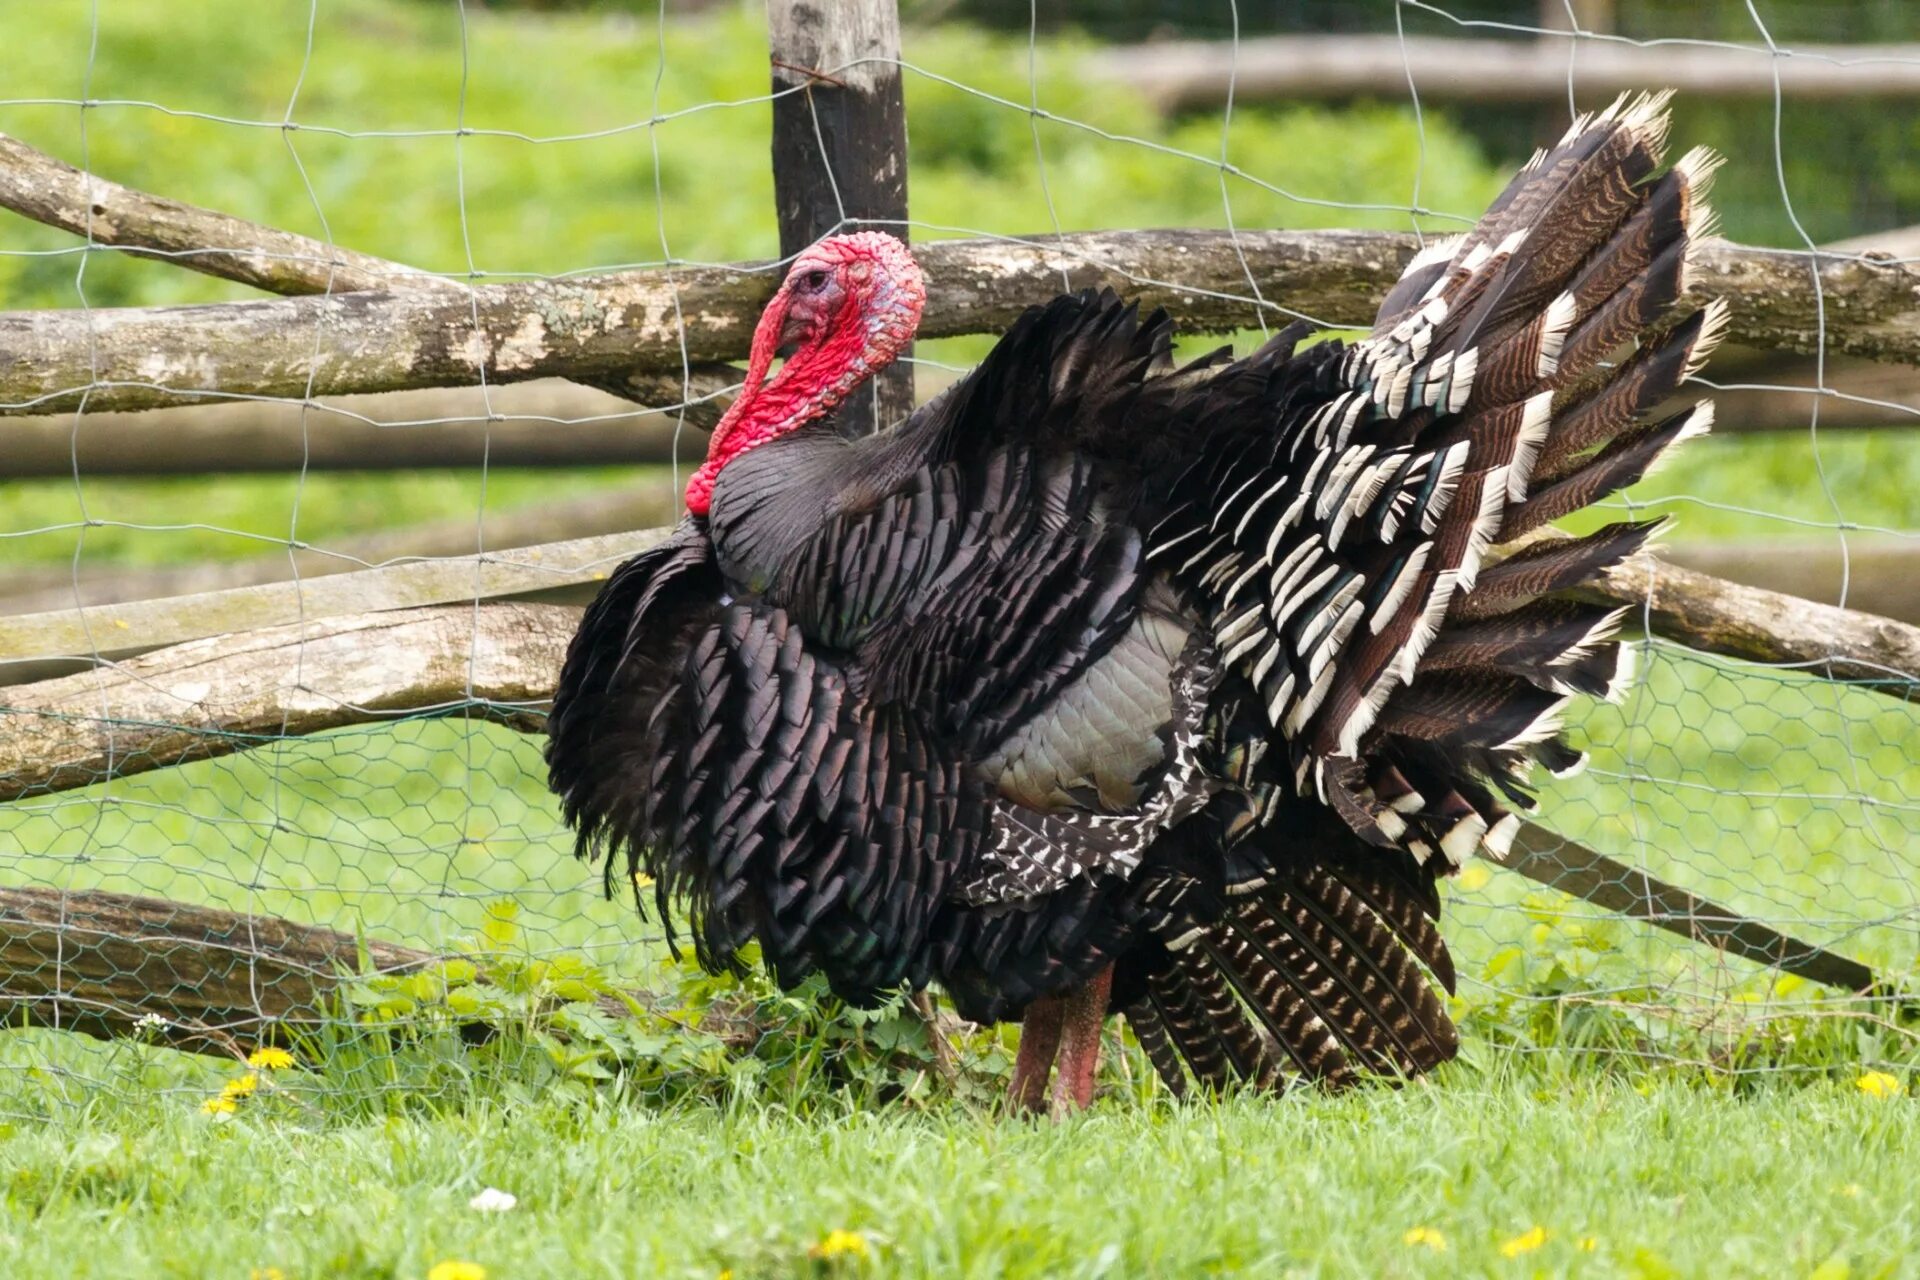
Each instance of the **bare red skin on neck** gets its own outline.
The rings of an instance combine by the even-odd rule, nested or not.
[[[755,329],[743,391],[714,428],[705,462],[690,479],[685,493],[688,512],[702,517],[710,512],[713,487],[722,469],[741,454],[831,412],[879,369],[885,367],[914,334],[924,297],[924,285],[903,244],[879,233],[868,232],[824,241],[797,260],[792,273],[768,305]],[[774,378],[766,378],[792,306],[795,279],[820,265],[824,254],[848,287],[837,309],[808,335]],[[878,327],[869,323],[869,311],[881,296],[889,300],[890,312]]]
[[[710,508],[712,488],[722,468],[739,455],[833,410],[871,371],[841,389],[841,373],[853,369],[868,344],[858,320],[860,307],[857,294],[846,297],[822,341],[803,345],[770,381],[766,377],[788,306],[784,287],[765,311],[755,331],[744,389],[720,420],[711,436],[707,459],[690,480],[685,496],[689,512],[705,516]]]

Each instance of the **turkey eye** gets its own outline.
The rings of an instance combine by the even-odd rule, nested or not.
[[[809,292],[816,292],[824,288],[829,278],[829,272],[823,269],[817,269],[808,272],[802,279],[802,287]]]

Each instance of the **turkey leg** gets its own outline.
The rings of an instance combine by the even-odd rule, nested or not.
[[[1110,996],[1112,973],[1111,965],[1086,984],[1057,996],[1035,1000],[1026,1011],[1010,1094],[1015,1109],[1038,1113],[1044,1105],[1056,1119],[1090,1105],[1100,1056],[1101,1037]],[[1056,1066],[1058,1070],[1049,1094],[1048,1079]]]
[[[1015,1111],[1040,1112],[1045,1106],[1049,1079],[1061,1036],[1065,997],[1053,996],[1038,999],[1030,1003],[1023,1017],[1016,1062],[1010,1088],[1010,1104]]]

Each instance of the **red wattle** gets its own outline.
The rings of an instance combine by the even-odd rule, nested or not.
[[[684,495],[688,512],[702,517],[710,513],[713,489],[724,466],[743,453],[818,418],[836,407],[911,341],[926,294],[917,269],[901,244],[877,232],[821,241],[815,252],[838,247],[855,263],[848,274],[863,287],[849,288],[830,320],[811,320],[811,333],[773,379],[766,377],[794,304],[792,277],[777,291],[755,328],[743,390],[714,428],[705,461],[690,478]]]

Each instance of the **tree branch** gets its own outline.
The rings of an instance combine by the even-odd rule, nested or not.
[[[85,172],[5,134],[0,134],[0,207],[104,245],[282,295],[326,294],[368,290],[423,289],[462,294],[463,285],[392,261],[125,187]]]
[[[1844,581],[1847,587],[1845,609],[1856,614],[1876,615],[1903,623],[1920,625],[1920,541],[1855,534],[1847,537],[1843,560],[1841,539],[1830,534],[1823,537],[1726,542],[1722,541],[1676,542],[1660,547],[1661,561],[1706,576],[1820,603],[1833,603]]]
[[[392,291],[194,306],[0,314],[0,413],[48,412],[86,397],[92,409],[151,407],[215,395],[302,397],[554,376],[591,380],[634,372],[676,376],[682,364],[740,357],[776,280],[764,265],[632,271],[573,279],[487,285],[453,297],[440,290]],[[1355,232],[1241,232],[1181,231],[1079,233],[1019,243],[980,240],[934,242],[917,251],[932,283],[922,336],[1001,332],[1022,310],[1059,292],[1063,270],[1074,288],[1107,286],[1169,311],[1189,331],[1221,331],[1253,324],[1257,305],[1244,296],[1243,262],[1268,296],[1327,324],[1363,325],[1415,247],[1410,236]],[[1821,338],[1820,307],[1808,255],[1714,244],[1702,248],[1693,286],[1696,298],[1725,295],[1733,305],[1731,335],[1739,342],[1776,349],[1813,350]],[[1827,308],[1824,333],[1830,348],[1882,360],[1920,362],[1920,270],[1900,263],[1821,255],[1823,293],[1848,305]]]
[[[365,291],[427,292],[448,299],[465,298],[468,286],[393,261],[122,186],[82,171],[7,135],[0,134],[0,207],[101,244],[282,295],[334,295]],[[701,402],[687,412],[698,426],[712,423],[705,400],[738,380],[724,365],[691,369],[684,389],[677,371],[602,370],[583,380],[596,388],[644,405],[665,406],[688,400]],[[0,369],[7,364],[0,350]]]
[[[1588,600],[1631,607],[1630,621],[1645,619],[1650,633],[1693,649],[1759,663],[1797,667],[1827,678],[1860,684],[1891,696],[1920,702],[1920,626],[1740,584],[1683,567],[1644,550],[1569,595]],[[1570,535],[1548,528],[1500,550],[1505,555],[1545,538],[1564,539]]]

